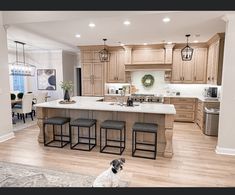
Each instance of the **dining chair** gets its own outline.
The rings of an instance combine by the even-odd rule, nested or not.
[[[40,92],[36,94],[35,97],[35,102],[34,103],[37,104],[42,103],[46,101],[46,98],[48,94],[48,92]],[[35,117],[36,109],[34,105],[33,103],[33,106],[32,111]]]
[[[20,105],[15,106],[12,110],[14,114],[15,113],[16,113],[20,115],[21,119],[23,119],[24,124],[25,122],[25,114],[29,114],[31,115],[31,119],[33,120],[32,107],[33,94],[24,94],[23,98],[22,99],[22,104]]]
[[[17,98],[20,99],[22,99],[24,95],[25,94],[21,92],[17,94]]]

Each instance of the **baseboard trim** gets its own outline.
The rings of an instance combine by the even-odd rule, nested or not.
[[[5,134],[1,136],[0,137],[0,143],[6,141],[15,137],[14,133],[12,132]]]
[[[225,148],[217,146],[215,151],[216,151],[217,154],[230,155],[235,155],[235,149],[227,148]]]

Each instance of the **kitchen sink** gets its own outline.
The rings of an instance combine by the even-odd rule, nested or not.
[[[114,102],[108,104],[111,105],[115,105],[127,107],[132,107],[139,106],[139,104],[133,104],[133,106],[127,106],[127,104],[125,102],[122,106],[119,102],[118,104],[116,103],[112,103]]]

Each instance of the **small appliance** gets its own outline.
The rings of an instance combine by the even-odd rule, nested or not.
[[[205,88],[205,92],[204,96],[207,97],[214,98],[218,98],[218,88],[216,87],[207,87],[209,88]]]

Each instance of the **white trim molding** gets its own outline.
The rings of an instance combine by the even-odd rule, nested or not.
[[[235,149],[227,148],[225,148],[217,146],[215,151],[216,151],[217,154],[230,155],[235,155]]]
[[[14,133],[12,132],[5,134],[1,136],[0,137],[0,143],[6,141],[15,137]]]

